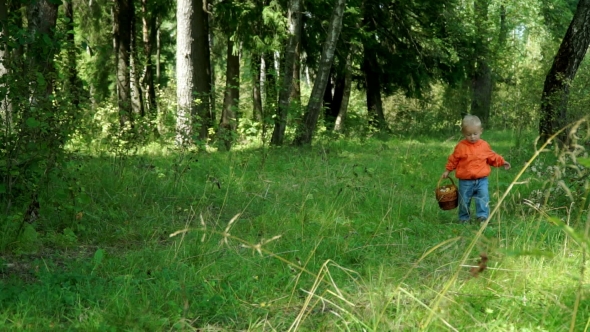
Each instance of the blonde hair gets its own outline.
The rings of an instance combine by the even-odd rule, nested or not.
[[[476,126],[481,127],[481,121],[478,116],[472,115],[466,115],[463,119],[462,124],[462,128],[464,128],[468,126]]]

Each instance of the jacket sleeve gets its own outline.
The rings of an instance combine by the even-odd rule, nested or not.
[[[459,161],[458,155],[459,157],[458,150],[458,146],[456,146],[453,152],[448,158],[447,165],[446,163],[445,169],[449,171],[452,171],[456,169]]]
[[[486,160],[489,166],[490,165],[496,167],[500,167],[504,165],[505,163],[505,159],[500,155],[494,152],[488,144],[487,148],[488,152],[487,151],[488,156]]]

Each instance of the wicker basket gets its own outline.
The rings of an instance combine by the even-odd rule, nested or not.
[[[451,177],[447,177],[451,182],[451,184],[440,186],[441,181],[443,178],[441,177],[438,182],[437,187],[435,192],[436,196],[439,206],[442,210],[452,210],[458,206],[458,191]]]

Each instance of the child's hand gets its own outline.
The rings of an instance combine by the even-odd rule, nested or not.
[[[505,162],[503,166],[505,170],[508,170],[512,167],[511,166],[509,162]]]
[[[443,178],[447,178],[450,172],[447,170],[442,174],[441,178],[442,177]]]

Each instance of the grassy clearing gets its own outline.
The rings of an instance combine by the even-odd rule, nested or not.
[[[311,149],[250,149],[229,153],[180,153],[154,146],[132,155],[113,156],[76,152],[62,175],[41,194],[42,218],[34,227],[28,225],[19,238],[14,238],[14,222],[5,221],[0,262],[0,330],[159,331],[163,330],[254,331],[362,331],[413,330],[502,331],[584,331],[590,324],[589,278],[581,271],[586,261],[583,249],[588,243],[574,237],[584,232],[586,216],[550,179],[548,167],[560,164],[551,152],[541,155],[513,188],[489,226],[480,231],[479,225],[457,225],[456,211],[441,211],[435,202],[433,190],[458,137],[348,141],[318,144]],[[494,170],[490,178],[490,191],[496,203],[533,152],[533,137],[518,138],[511,132],[486,132],[483,137],[513,164],[512,171]],[[542,210],[572,226],[572,236],[567,236],[567,228],[551,222],[534,207],[548,198]],[[470,272],[484,253],[489,258],[486,269],[475,277]],[[474,250],[466,251],[475,238]],[[574,201],[584,195],[573,193]]]

